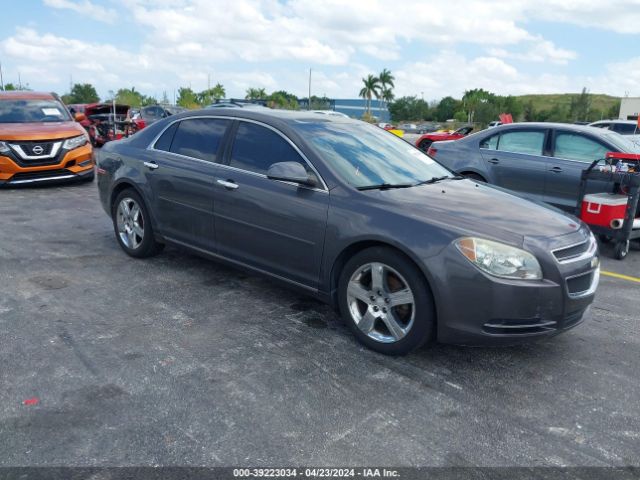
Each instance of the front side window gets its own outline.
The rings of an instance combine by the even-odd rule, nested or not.
[[[537,131],[514,131],[512,132],[507,132],[500,135],[497,150],[501,151],[532,155],[542,155],[543,147],[546,133]]]
[[[66,108],[59,101],[51,99],[16,99],[14,100],[0,100],[0,123],[31,123],[73,121]]]
[[[298,162],[309,171],[307,164],[290,144],[278,134],[267,128],[253,123],[241,122],[237,131],[231,154],[230,166],[255,173],[266,174],[270,166],[279,162]]]
[[[208,118],[185,119],[179,123],[170,147],[170,152],[195,158],[211,162],[215,162],[217,153],[223,137],[230,122],[229,120]]]
[[[330,168],[345,181],[357,188],[386,184],[414,184],[437,177],[447,177],[453,174],[424,153],[393,134],[377,127],[361,122],[318,122],[299,122],[293,126]]]
[[[579,134],[560,132],[556,134],[554,156],[560,158],[580,161],[589,163],[595,160],[604,158],[609,149],[603,145]]]

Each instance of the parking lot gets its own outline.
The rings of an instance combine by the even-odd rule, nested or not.
[[[529,345],[505,348],[470,348],[434,345],[402,358],[384,357],[360,346],[330,308],[260,276],[244,272],[171,248],[149,261],[127,258],[115,241],[111,224],[99,205],[96,184],[0,191],[0,282],[1,380],[0,465],[187,465],[220,466],[349,465],[436,466],[565,465],[569,466],[640,465],[640,341],[639,300],[640,252],[632,251],[622,263],[603,250],[603,270],[631,278],[603,275],[590,319],[566,334]]]

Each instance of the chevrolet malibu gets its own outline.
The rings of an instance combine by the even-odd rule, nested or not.
[[[159,121],[129,139],[109,143],[97,153],[99,192],[104,209],[112,217],[116,240],[131,257],[147,257],[159,253],[165,244],[179,245],[196,253],[276,278],[334,305],[360,342],[384,354],[404,354],[432,340],[462,344],[509,344],[560,333],[583,321],[600,279],[597,245],[587,227],[575,218],[516,197],[485,184],[458,177],[419,150],[394,135],[360,121],[309,113],[235,109],[212,109],[178,115]]]

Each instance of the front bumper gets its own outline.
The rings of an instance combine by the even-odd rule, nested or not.
[[[548,248],[548,238],[543,246],[535,241],[524,247],[536,255],[542,266],[544,279],[539,281],[509,280],[491,276],[480,271],[462,256],[452,244],[443,254],[432,260],[441,264],[429,267],[430,271],[442,272],[433,281],[438,317],[438,340],[444,343],[468,345],[505,345],[521,343],[542,337],[555,335],[574,327],[588,317],[590,306],[594,298],[599,279],[599,260],[595,240],[590,237],[588,250],[568,261],[558,261]],[[567,238],[559,242],[568,245],[571,239]]]
[[[85,179],[94,173],[94,161],[92,148],[89,144],[66,152],[55,164],[40,166],[31,166],[21,165],[9,156],[0,156],[0,186],[13,186],[33,184],[40,184],[75,181]]]

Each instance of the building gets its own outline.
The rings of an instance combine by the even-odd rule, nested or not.
[[[366,113],[366,99],[337,99],[332,102],[334,102],[334,110],[341,113],[348,115],[349,117],[360,118]],[[380,122],[390,122],[390,116],[386,104],[383,106],[381,100],[371,99],[371,114]]]
[[[621,104],[620,108],[619,119],[630,120],[637,120],[640,113],[640,97],[625,97],[621,99]]]
[[[315,99],[312,104],[312,109],[333,110],[342,113],[350,117],[360,119],[366,111],[366,99],[325,99],[325,104],[319,104]],[[376,118],[378,122],[390,122],[390,115],[386,105],[383,106],[381,100],[371,99],[371,114]],[[299,109],[304,110],[308,108],[308,98],[298,99]]]

